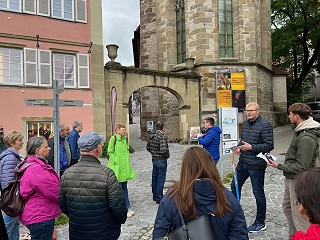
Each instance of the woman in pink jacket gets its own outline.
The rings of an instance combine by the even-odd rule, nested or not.
[[[41,136],[42,137],[32,137],[27,143],[27,151],[26,162],[35,163],[26,169],[22,176],[20,184],[20,194],[27,201],[23,212],[19,217],[20,221],[30,230],[32,240],[47,240],[52,238],[54,227],[55,218],[60,216],[60,211],[58,198],[59,184],[60,182],[59,177],[54,170],[48,163],[46,159],[48,156],[50,148],[45,138]]]

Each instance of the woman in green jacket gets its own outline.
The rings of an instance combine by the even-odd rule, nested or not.
[[[124,192],[126,206],[128,209],[127,217],[131,217],[135,214],[131,209],[128,193],[127,182],[133,179],[137,176],[136,175],[130,163],[129,143],[127,137],[125,136],[126,132],[125,126],[121,124],[117,124],[115,128],[116,134],[110,138],[108,145],[108,152],[109,156],[108,167],[113,170],[121,187]]]

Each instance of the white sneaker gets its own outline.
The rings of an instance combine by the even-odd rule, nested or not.
[[[128,209],[127,216],[129,218],[130,218],[136,213],[130,209]]]

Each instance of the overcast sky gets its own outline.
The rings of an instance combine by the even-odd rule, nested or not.
[[[109,44],[116,44],[119,46],[118,55],[116,61],[121,63],[124,66],[132,66],[134,65],[132,45],[132,40],[134,32],[139,24],[139,8],[140,0],[102,0],[103,16],[103,45],[105,46]],[[105,48],[104,57],[105,62],[111,61],[110,60],[107,55],[107,51]]]

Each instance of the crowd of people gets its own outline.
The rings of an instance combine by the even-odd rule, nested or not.
[[[248,234],[266,230],[266,199],[264,191],[265,170],[269,166],[279,169],[285,175],[285,188],[282,207],[288,222],[290,239],[295,240],[320,239],[320,188],[318,184],[320,180],[320,168],[315,167],[318,156],[320,129],[320,124],[312,119],[310,106],[302,103],[295,103],[288,108],[290,122],[294,124],[294,136],[287,152],[284,163],[258,157],[259,153],[269,153],[274,147],[273,130],[271,124],[260,116],[260,106],[256,103],[248,103],[245,108],[246,118],[242,126],[241,139],[233,151],[240,156],[236,169],[237,177],[230,183],[231,192],[222,184],[216,165],[220,158],[219,149],[221,130],[212,117],[205,118],[203,123],[207,131],[196,136],[203,147],[195,146],[188,148],[182,158],[179,180],[174,183],[164,195],[163,191],[170,153],[165,134],[165,123],[160,121],[155,124],[155,129],[150,131],[146,147],[147,151],[151,153],[152,167],[152,190],[153,200],[159,205],[153,231],[153,239],[161,239],[182,225],[180,212],[186,223],[205,215],[209,215],[210,226],[216,239],[222,240],[235,239],[243,240],[249,239]],[[55,220],[62,212],[69,217],[69,239],[119,239],[122,224],[135,215],[129,200],[128,181],[135,179],[136,175],[130,161],[130,153],[131,147],[127,138],[125,126],[121,124],[115,125],[115,133],[106,143],[104,137],[94,132],[87,132],[80,136],[83,129],[82,122],[76,121],[71,132],[67,124],[61,124],[59,130],[60,177],[53,168],[54,151],[54,142],[42,136],[29,138],[26,148],[27,155],[23,158],[19,152],[23,147],[23,134],[12,130],[0,137],[5,146],[0,154],[0,177],[1,189],[7,188],[9,182],[15,178],[15,166],[22,161],[32,163],[25,171],[20,180],[20,194],[26,202],[22,214],[17,217],[11,217],[4,213],[0,218],[0,239],[18,240],[20,222],[27,227],[33,240],[47,240],[52,238]],[[241,190],[247,178],[250,178],[257,209],[255,221],[248,226],[241,206]],[[100,163],[103,145],[108,144],[107,149],[109,158],[107,166]]]

